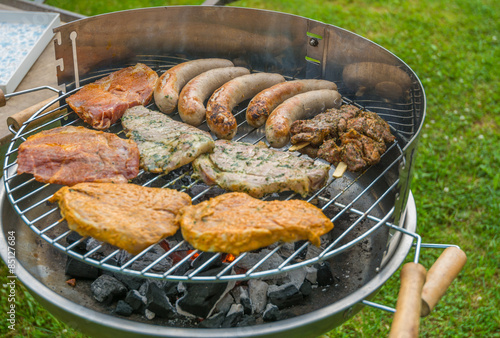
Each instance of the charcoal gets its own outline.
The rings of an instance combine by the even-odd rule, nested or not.
[[[214,256],[219,254],[216,253],[202,252],[192,263],[191,265],[193,269],[197,269]],[[216,259],[215,259],[206,266],[202,271],[204,271],[222,266],[222,262],[220,258]]]
[[[115,309],[115,313],[119,315],[127,317],[131,315],[133,313],[133,309],[128,303],[123,300],[119,300]]]
[[[87,252],[86,247],[89,238],[87,236],[87,238],[78,244],[72,247],[71,251],[72,250],[81,254],[85,254]],[[79,235],[77,232],[73,231],[66,237],[66,243],[70,245],[80,240],[84,236]]]
[[[304,244],[304,243],[308,241],[304,240],[299,240],[301,241],[294,242],[294,251],[296,251],[300,249]],[[304,248],[296,257],[296,258],[304,260],[306,257],[307,252],[307,248]]]
[[[248,292],[245,288],[241,287],[240,288],[240,293],[239,302],[243,307],[245,316],[246,315],[251,315],[252,313],[252,305]]]
[[[200,328],[220,328],[222,324],[226,317],[224,313],[220,312],[202,321],[199,325]]]
[[[241,317],[242,318],[244,314],[244,310],[242,305],[240,304],[233,304],[227,314],[221,326],[221,327],[225,328],[232,327],[236,326],[236,325]]]
[[[299,290],[301,294],[305,297],[309,296],[312,292],[312,285],[308,280],[304,280],[303,284],[302,285]]]
[[[215,306],[224,295],[234,286],[234,281],[231,286],[229,283],[186,283],[185,288],[185,294],[177,300],[176,306],[179,313],[196,316],[202,318],[207,318],[213,310]],[[220,267],[203,272],[199,274],[200,276],[207,275],[214,275],[220,272],[224,267]]]
[[[334,280],[334,278],[331,271],[330,264],[328,261],[324,261],[324,262],[316,264],[314,266],[317,270],[317,280],[318,286],[327,286],[333,284]]]
[[[122,298],[126,295],[127,290],[125,286],[119,281],[115,278],[109,275],[105,274],[98,277],[91,285],[91,290],[94,297],[97,301],[103,303],[108,304],[117,299]]]
[[[305,269],[306,273],[306,277],[305,278],[312,284],[316,284],[317,282],[317,269],[311,266],[306,266]]]
[[[144,314],[145,318],[149,320],[153,320],[155,317],[155,313],[147,309],[145,309]]]
[[[170,301],[175,300],[178,294],[178,282],[166,282],[163,288],[165,292]]]
[[[125,285],[128,289],[129,290],[138,290],[144,281],[144,279],[140,277],[131,276],[123,273],[121,273],[115,272],[117,273],[113,273],[113,277],[114,277]]]
[[[133,270],[141,271],[157,260],[161,255],[165,254],[165,250],[159,245],[155,245],[155,246],[148,250],[149,251],[132,263],[129,268]],[[172,260],[170,257],[166,257],[160,261],[153,266],[148,272],[164,272],[171,268],[173,264],[172,265]]]
[[[277,306],[281,309],[298,304],[303,300],[303,295],[299,290],[293,283],[283,284],[285,285],[277,286],[273,285],[269,287],[267,295],[271,303]]]
[[[221,312],[225,314],[228,312],[232,304],[234,304],[235,300],[231,294],[232,293],[227,293],[218,301],[215,307],[215,311],[217,312]]]
[[[256,318],[252,316],[248,315],[244,315],[238,322],[236,325],[236,327],[243,327],[247,326],[256,325]]]
[[[156,316],[163,318],[170,318],[175,314],[175,310],[168,299],[163,289],[162,289],[155,283],[148,283],[148,287],[146,292],[147,304],[147,309],[152,312],[154,312]]]
[[[253,312],[258,313],[262,313],[266,307],[267,299],[267,292],[269,285],[265,282],[253,279],[248,282],[249,290],[249,295],[253,308]]]
[[[147,298],[139,293],[139,291],[135,290],[130,290],[127,294],[125,298],[125,302],[133,309],[133,311],[140,313],[143,313],[145,308],[147,304]]]
[[[280,312],[278,306],[277,306],[273,304],[269,303],[266,307],[263,314],[263,320],[266,321],[270,322],[277,321],[281,319],[280,317],[281,313]]]
[[[294,316],[292,315],[294,314],[285,311],[281,311],[276,305],[269,303],[264,311],[263,316],[263,320],[268,322],[272,322],[286,319]]]
[[[67,257],[65,269],[65,274],[70,275],[68,276],[90,279],[95,279],[99,276],[100,270],[96,267],[78,260],[71,257]]]

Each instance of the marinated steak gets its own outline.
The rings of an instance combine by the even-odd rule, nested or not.
[[[215,146],[212,138],[210,134],[197,128],[181,122],[176,121],[164,114],[150,110],[142,106],[137,106],[127,110],[122,118],[122,124],[127,136],[137,143],[140,153],[140,164],[143,169],[153,173],[169,172],[191,162],[201,154],[211,152]]]
[[[197,249],[204,251],[230,253],[234,255],[264,247],[279,241],[290,242],[301,240],[308,240],[316,246],[320,246],[320,236],[330,231],[333,227],[331,220],[325,216],[321,210],[308,202],[300,200],[276,201],[262,201],[246,194],[236,192],[224,194],[181,210],[177,218],[179,222],[184,239]]]
[[[157,73],[144,64],[138,63],[137,65],[122,69],[92,83],[84,86],[76,93],[67,98],[66,101],[79,117],[94,128],[102,130],[108,128],[114,123],[120,119],[127,108],[139,105],[146,105],[151,101],[153,94],[154,88],[158,79]]]
[[[82,182],[106,182],[123,183],[137,176],[139,172],[139,150],[134,141],[122,139],[113,134],[92,130],[82,127],[64,126],[41,132],[31,136],[20,145],[17,158],[18,166],[17,170],[18,174],[27,173],[33,174],[36,180],[45,183],[61,184],[70,186]]]
[[[317,161],[301,158],[289,153],[257,146],[248,143],[216,140],[214,153],[201,155],[193,163],[195,176],[201,178],[206,184],[211,185],[217,184],[224,189],[231,191],[245,192],[254,197],[261,197],[270,193],[292,190],[304,196],[320,188],[326,183],[330,166]]]
[[[389,125],[380,117],[376,113],[363,110],[352,105],[344,105],[337,109],[330,109],[323,113],[316,115],[312,120],[301,120],[293,123],[291,129],[291,143],[296,145],[306,141],[308,145],[298,150],[311,157],[319,157],[335,165],[341,162],[347,163],[347,170],[355,172],[380,162],[380,156],[386,151],[386,144],[394,141],[395,137],[391,134]]]
[[[175,190],[163,188],[152,188],[131,184],[93,183],[81,183],[70,188],[64,187],[58,191],[51,197],[50,202],[58,202],[62,217],[66,219],[68,227],[83,236],[90,236],[96,239],[114,245],[135,255],[163,238],[176,234],[179,227],[175,219],[178,211],[192,203],[189,195]]]

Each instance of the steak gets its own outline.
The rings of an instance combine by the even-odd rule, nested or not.
[[[66,99],[68,104],[82,120],[96,129],[102,130],[108,128],[114,123],[120,119],[127,108],[139,105],[146,105],[152,100],[154,88],[158,79],[157,73],[144,64],[138,63],[137,65],[122,69],[92,83],[84,86],[77,92]]]
[[[52,183],[70,186],[82,182],[106,182],[123,183],[137,176],[139,172],[139,150],[134,141],[119,138],[114,134],[92,130],[82,127],[65,126],[43,131],[31,136],[20,145],[17,160],[18,166],[17,170],[18,174],[27,173],[33,174],[36,180],[45,183]]]
[[[127,110],[122,118],[122,124],[127,136],[136,142],[138,146],[140,154],[140,166],[147,171],[154,173],[169,172],[191,162],[200,155],[212,151],[215,145],[213,139],[209,133],[187,124],[176,121],[164,114],[150,110],[142,106],[137,106]]]
[[[330,166],[317,161],[297,157],[291,153],[284,152],[241,142],[235,142],[224,140],[216,140],[214,153],[202,155],[193,162],[194,176],[202,179],[206,184],[211,185],[217,184],[224,189],[231,191],[245,192],[254,197],[260,197],[271,193],[291,190],[304,196],[320,188],[326,183]]]
[[[316,246],[320,246],[320,236],[329,232],[333,228],[333,224],[329,218],[325,216],[321,210],[308,202],[300,200],[274,201],[262,201],[243,193],[234,192],[221,195],[204,202],[182,209],[177,218],[179,222],[184,239],[196,249],[211,252],[223,252],[238,255],[242,252],[254,250],[270,245],[278,241],[291,242],[302,240],[308,240]]]
[[[82,236],[90,236],[96,239],[114,245],[131,253],[136,254],[166,237],[174,235],[179,228],[176,217],[179,210],[191,204],[191,198],[185,193],[165,188],[152,188],[131,184],[93,183],[81,183],[70,188],[64,187],[55,193],[49,201],[59,203],[61,215],[67,222],[70,229],[76,231]]]
[[[304,142],[308,145],[297,150],[313,158],[318,157],[336,165],[341,162],[347,163],[347,169],[354,172],[362,170],[369,166],[380,162],[380,156],[386,151],[386,144],[394,141],[395,137],[391,134],[389,125],[380,117],[376,113],[364,110],[352,105],[344,105],[337,109],[330,109],[323,113],[316,115],[313,119],[295,121],[291,127],[291,144],[299,144]]]

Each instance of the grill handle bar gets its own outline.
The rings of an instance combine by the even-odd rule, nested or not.
[[[418,263],[418,256],[417,254],[414,261],[404,265],[401,272],[401,283],[396,309],[366,300],[360,302],[365,305],[396,314],[394,316],[389,337],[418,337],[419,324],[420,318],[429,315],[453,281],[458,275],[464,266],[467,260],[466,254],[457,245],[435,244],[419,243],[418,240],[415,245],[416,249],[425,248],[434,248],[445,249],[427,272],[423,266]],[[419,237],[416,233],[414,237]]]
[[[56,101],[59,96],[63,94],[61,91],[55,88],[48,86],[42,86],[7,94],[5,95],[0,88],[0,107],[5,106],[6,104],[6,99],[14,96],[26,94],[41,90],[47,89],[58,93],[58,95],[55,95],[45,100],[23,110],[12,115],[7,118],[7,125],[9,126],[9,130],[15,135],[20,128],[20,127],[30,119],[34,114],[40,110],[51,109],[55,109],[59,107],[59,102]],[[44,117],[40,122],[40,123],[53,117],[51,113],[50,115]]]

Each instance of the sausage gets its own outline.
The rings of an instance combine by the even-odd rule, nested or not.
[[[276,107],[287,99],[298,94],[313,90],[326,89],[337,90],[337,85],[333,82],[325,80],[309,79],[297,80],[280,83],[264,90],[257,94],[249,103],[246,113],[246,118],[249,125],[256,128],[264,125],[269,115]]]
[[[254,73],[252,74],[244,75],[229,81],[216,90],[210,98],[207,104],[206,117],[208,126],[217,137],[223,139],[232,139],[235,135],[237,131],[237,123],[235,118],[232,113],[233,108],[241,102],[252,97],[264,89],[286,80],[282,75],[273,73]]]
[[[211,58],[209,59],[200,59],[186,62],[176,65],[165,72],[158,80],[154,92],[154,98],[157,106],[163,113],[170,114],[174,111],[177,105],[179,93],[186,83],[194,77],[204,72],[214,68],[218,68],[234,66],[232,61],[224,59]]]
[[[184,122],[194,126],[200,125],[206,117],[206,109],[204,105],[205,100],[218,88],[227,82],[235,78],[243,75],[250,74],[250,72],[247,68],[241,67],[224,67],[210,70],[200,74],[189,81],[184,87],[179,95],[178,108],[179,115]]]
[[[335,90],[315,90],[304,93],[298,94],[286,100],[273,110],[266,122],[265,129],[266,138],[271,146],[276,148],[280,148],[286,145],[290,138],[290,128],[293,122],[297,120],[309,118],[329,108],[338,108],[342,105],[341,95]]]

